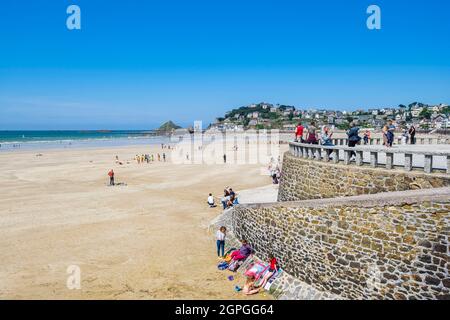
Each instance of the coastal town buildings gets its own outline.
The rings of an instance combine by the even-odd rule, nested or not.
[[[441,130],[447,130],[450,126],[449,118],[450,114],[450,109],[449,105],[443,103],[432,105],[416,102],[406,105],[401,104],[396,107],[386,106],[378,108],[372,107],[368,109],[359,108],[353,111],[345,110],[328,110],[323,108],[309,107],[299,107],[287,105],[262,102],[248,105],[233,109],[225,113],[224,117],[217,118],[215,122],[210,125],[210,129],[224,130],[227,129],[271,129],[290,130],[300,122],[307,124],[314,120],[317,126],[326,125],[332,126],[339,129],[347,129],[352,121],[363,128],[381,129],[384,124],[389,120],[393,120],[397,123],[399,128],[415,125],[418,130],[426,131]]]

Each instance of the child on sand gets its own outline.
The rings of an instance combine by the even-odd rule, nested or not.
[[[269,269],[267,273],[264,276],[260,285],[259,284],[259,288],[264,288],[264,287],[269,279],[272,277],[277,270],[278,269],[277,265],[277,261],[273,254],[269,254]]]
[[[260,290],[260,288],[255,286],[255,276],[248,276],[245,284],[243,288],[243,293],[247,295],[252,295],[258,293]]]
[[[210,207],[210,208],[214,208],[218,206],[215,205],[214,197],[211,192],[210,194],[209,192],[209,195],[207,199],[207,202]]]

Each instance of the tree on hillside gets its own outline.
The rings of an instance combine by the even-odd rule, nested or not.
[[[419,118],[424,119],[430,119],[432,114],[432,112],[426,107],[424,107],[420,113],[419,116]]]

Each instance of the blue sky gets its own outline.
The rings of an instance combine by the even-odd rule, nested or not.
[[[0,4],[0,129],[143,129],[152,128],[169,119],[184,125],[200,120],[207,124],[231,108],[262,101],[295,105],[301,107],[322,107],[340,109],[350,109],[388,106],[419,101],[430,103],[450,103],[450,2],[446,0],[371,0],[311,1],[289,0],[146,0],[109,1],[103,0],[40,0],[28,1],[2,0]],[[369,31],[366,26],[366,9],[371,4],[380,5],[382,12],[382,30]],[[66,27],[66,7],[75,3],[81,7],[81,30],[69,31]]]

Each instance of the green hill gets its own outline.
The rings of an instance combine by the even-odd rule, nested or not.
[[[167,121],[158,128],[158,131],[169,132],[170,132],[176,129],[180,129],[181,127],[177,125],[173,122],[171,121]]]

